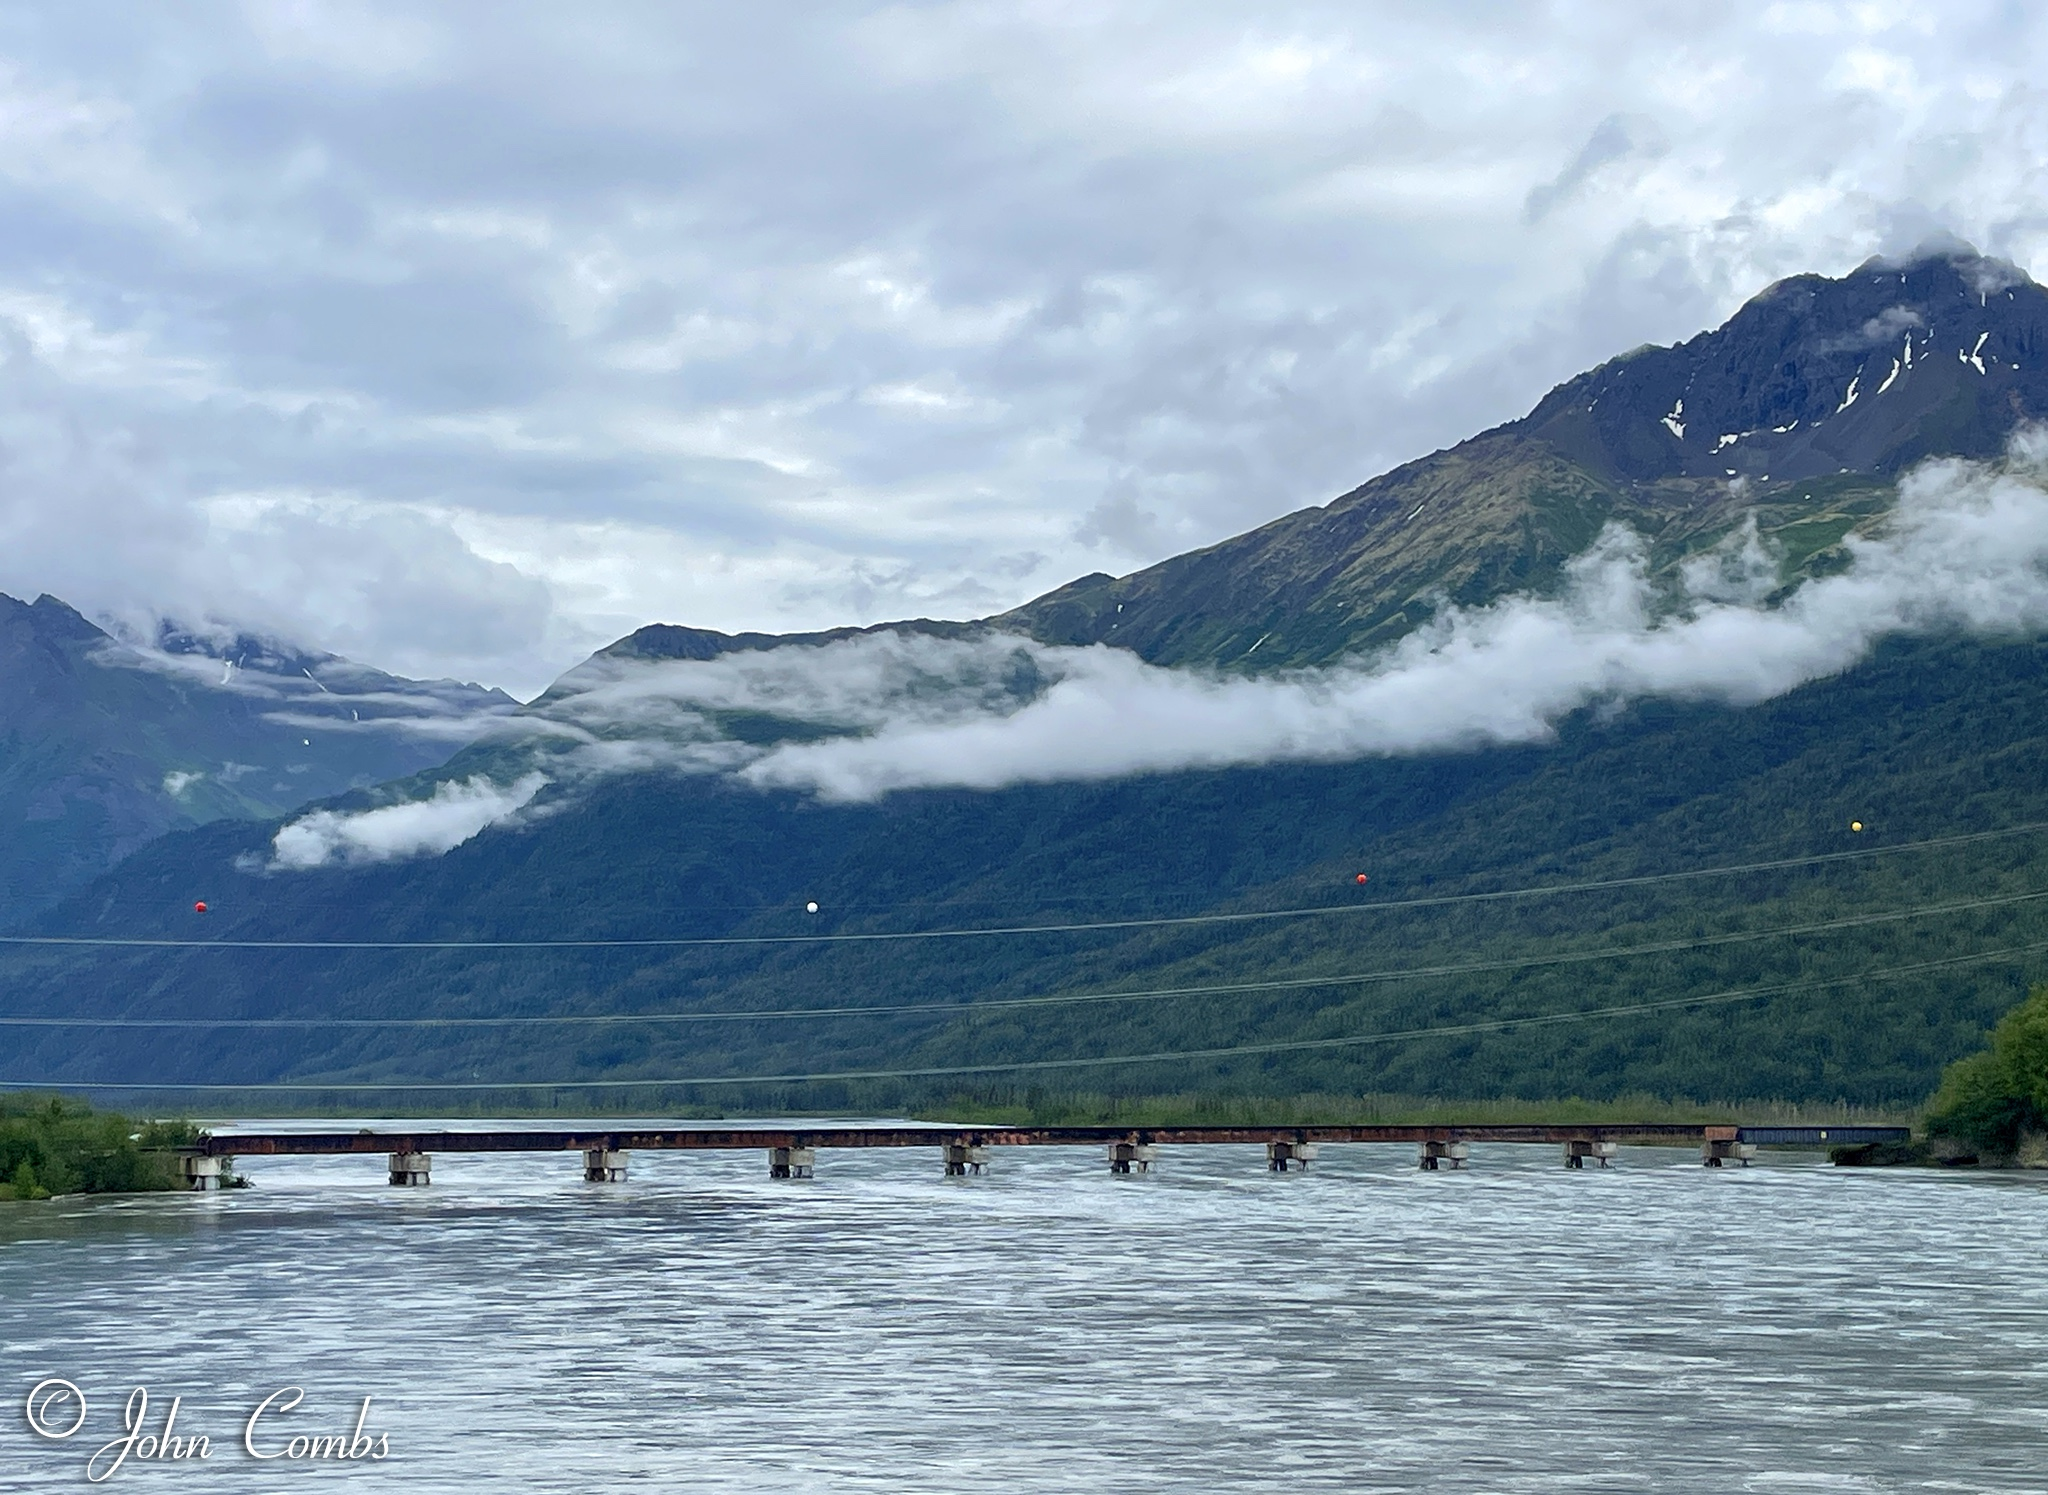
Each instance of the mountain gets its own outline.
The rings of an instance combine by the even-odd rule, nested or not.
[[[1893,479],[1910,464],[1932,456],[1995,457],[2019,425],[2048,418],[2048,291],[2005,262],[1958,251],[1893,264],[1874,259],[1841,280],[1805,275],[1769,286],[1722,326],[1671,348],[1642,347],[1558,386],[1526,416],[1375,478],[1329,502],[1124,577],[1091,574],[979,625],[924,622],[879,625],[952,636],[995,628],[1055,644],[1115,644],[1155,663],[1264,671],[1327,662],[1406,635],[1450,605],[1474,605],[1513,591],[1555,592],[1565,564],[1613,520],[1651,539],[1653,559],[1664,571],[1723,538],[1749,516],[1783,552],[1786,581],[1807,573],[1851,530],[1889,505]],[[618,657],[704,659],[719,653],[832,641],[878,630],[848,628],[781,637],[651,625],[605,651]]]
[[[56,598],[43,595],[30,604],[0,595],[0,698],[8,703],[0,731],[0,821],[13,829],[0,845],[0,921],[14,922],[47,906],[159,835],[223,818],[265,820],[309,801],[420,771],[444,760],[487,718],[517,704],[501,693],[456,683],[407,681],[327,655],[298,652],[246,637],[212,643],[170,628],[148,647],[117,639]]]
[[[9,1030],[6,1080],[505,1080],[535,1085],[518,1103],[836,1107],[1079,1089],[1690,1098],[1911,1105],[2023,990],[2041,955],[1870,982],[1857,973],[2048,941],[2048,909],[2019,899],[2048,886],[2048,842],[2038,833],[1889,854],[1883,848],[2048,820],[2042,645],[1948,642],[1891,647],[1868,666],[1750,709],[1649,704],[1614,720],[1574,719],[1556,744],[1356,764],[1286,765],[976,792],[923,790],[850,806],[698,776],[607,779],[570,809],[517,829],[490,830],[436,858],[273,876],[232,870],[267,849],[262,829],[226,822],[152,843],[58,912],[45,929],[133,938],[439,941],[709,939],[707,948],[34,950],[6,962],[9,1013],[349,1020],[353,1028]],[[1792,981],[1846,979],[1848,984],[1771,1001],[1622,1015],[1587,1024],[1101,1070],[844,1085],[559,1093],[564,1079],[829,1073],[1038,1061],[1320,1039],[1676,1000]],[[802,1012],[838,1014],[745,1021],[408,1029],[407,1021],[615,1013]],[[1408,901],[1719,867],[1747,873],[1539,898],[1407,907]],[[1068,924],[1108,924],[1096,932],[779,945],[791,937]],[[1331,910],[1317,917],[1117,928],[1117,922],[1296,909]],[[944,1006],[1134,991],[1182,996],[949,1011]],[[1868,852],[1848,860],[1770,869],[1779,858]],[[1453,969],[1401,982],[1358,979],[1375,971]],[[188,908],[195,891],[217,901],[201,934]],[[1575,954],[1647,947],[1630,958],[1574,963]],[[1755,931],[1831,926],[1800,935],[1746,941]],[[1489,972],[1486,961],[1558,961]]]
[[[77,937],[455,942],[423,950],[28,948],[0,963],[11,1013],[367,1020],[369,1027],[10,1029],[0,1080],[624,1080],[926,1070],[900,1080],[566,1094],[569,1102],[893,1105],[1063,1089],[1337,1091],[1910,1103],[2018,995],[2048,942],[2048,683],[2044,642],[2028,630],[1899,629],[1731,705],[1702,693],[1596,698],[1535,741],[1342,759],[1143,773],[987,789],[907,788],[863,803],[734,775],[769,746],[859,740],[891,721],[944,721],[963,695],[985,716],[1048,695],[1042,660],[999,640],[1115,645],[1158,665],[1205,667],[1200,691],[1368,656],[1461,608],[1565,594],[1588,547],[1613,523],[1637,533],[1651,578],[1679,598],[1701,562],[1746,539],[1767,571],[1745,617],[1765,617],[1857,563],[1850,547],[1897,524],[1901,475],[1926,457],[1992,458],[2048,407],[2048,293],[1998,261],[1946,253],[1771,286],[1713,333],[1616,359],[1553,390],[1529,415],[1238,538],[1122,578],[1086,577],[1000,618],[777,637],[656,625],[614,644],[515,717],[539,736],[478,743],[427,774],[338,798],[294,823],[291,859],[277,823],[217,823],[161,838],[41,918],[38,929]],[[947,1070],[1195,1050],[1170,1062],[978,1075]],[[420,1018],[593,1017],[658,1012],[659,1022],[406,1027]],[[518,949],[463,942],[677,939],[719,943]],[[898,653],[836,654],[805,646],[862,640]],[[1704,635],[1708,652],[1753,647],[1755,634]],[[874,708],[881,664],[898,671],[888,713]],[[1484,1025],[1544,1013],[1571,1021],[1491,1030]],[[202,933],[191,922],[195,895],[217,904]],[[925,645],[991,647],[943,659]]]
[[[1087,576],[996,620],[1051,643],[1113,642],[1157,663],[1247,666],[1256,649],[1260,667],[1322,662],[1410,631],[1448,603],[1473,604],[1512,590],[1555,588],[1562,565],[1612,519],[1648,536],[1667,565],[1723,536],[1746,514],[1786,547],[1794,570],[1871,512],[1899,471],[1928,456],[1994,457],[2018,424],[2048,417],[2048,292],[2008,264],[1970,254],[1937,254],[1901,266],[1873,260],[1841,280],[1806,275],[1771,285],[1720,327],[1672,348],[1642,347],[1557,387],[1527,416],[1376,478],[1330,502],[1126,577]]]

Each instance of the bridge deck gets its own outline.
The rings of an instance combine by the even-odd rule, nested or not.
[[[1687,1124],[1246,1126],[1072,1126],[1068,1127],[820,1124],[811,1125],[722,1125],[556,1129],[510,1127],[490,1129],[363,1128],[351,1131],[226,1131],[208,1135],[186,1152],[215,1157],[284,1155],[305,1156],[390,1153],[538,1152],[588,1150],[751,1150],[785,1148],[867,1148],[1101,1145],[1124,1142],[1170,1145],[1255,1144],[1277,1142],[1348,1143],[1401,1143],[1442,1142],[1552,1144],[1583,1140],[1643,1145],[1697,1145],[1709,1141],[1820,1147],[1909,1140],[1908,1128],[1873,1126],[1755,1126]]]

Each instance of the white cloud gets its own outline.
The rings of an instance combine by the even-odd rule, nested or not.
[[[1846,541],[1853,561],[1844,573],[1804,582],[1779,606],[1758,606],[1770,570],[1752,530],[1707,564],[1682,571],[1688,594],[1674,611],[1659,606],[1640,539],[1613,526],[1572,566],[1569,590],[1559,599],[1512,598],[1486,608],[1452,613],[1370,662],[1266,678],[1223,678],[1199,671],[1160,669],[1113,648],[1049,649],[1008,640],[1054,683],[1024,703],[986,692],[889,712],[887,724],[862,735],[778,747],[740,772],[755,785],[809,788],[828,798],[861,800],[912,787],[995,788],[1010,784],[1292,760],[1335,760],[1544,740],[1562,716],[1592,704],[1658,697],[1751,705],[1856,664],[1884,636],[1952,631],[2011,636],[2048,628],[2048,493],[2040,486],[2042,445],[2023,444],[2014,467],[2001,472],[1954,461],[1924,466],[1903,483],[1900,505],[1883,533]],[[821,690],[876,678],[869,642],[810,651]],[[806,661],[780,663],[782,698],[800,699],[787,683]],[[959,647],[963,659],[990,650],[987,643]]]
[[[337,0],[243,0],[243,17],[269,57],[279,62],[320,68],[374,79],[417,72],[432,63],[443,43],[428,23],[402,9]]]
[[[2048,431],[2026,431],[2001,465],[1936,461],[1905,476],[1897,507],[1867,532],[1848,535],[1844,569],[1782,589],[1779,557],[1751,523],[1662,579],[1652,577],[1643,540],[1614,525],[1569,566],[1561,596],[1514,596],[1482,608],[1452,610],[1382,653],[1331,667],[1248,677],[1152,666],[1124,649],[1055,647],[1008,635],[865,633],[826,644],[737,651],[701,661],[600,658],[572,672],[537,710],[495,724],[504,743],[524,737],[545,767],[502,787],[484,776],[438,786],[431,798],[359,812],[314,811],[276,833],[271,867],[296,870],[438,854],[523,811],[548,781],[569,789],[612,775],[653,771],[725,776],[760,789],[795,789],[852,802],[923,787],[980,788],[1293,761],[1337,761],[1543,741],[1574,711],[1656,697],[1749,706],[1858,664],[1886,637],[1951,633],[2014,638],[2048,631]],[[779,746],[727,733],[728,712],[786,724]]]
[[[509,820],[528,805],[549,781],[541,773],[531,772],[502,787],[483,775],[439,784],[430,798],[354,812],[317,810],[286,825],[274,834],[271,869],[301,871],[334,865],[359,865],[444,853],[472,839],[489,826]]]
[[[94,650],[94,661],[105,667],[142,671],[172,677],[191,689],[218,692],[259,703],[265,721],[321,733],[394,734],[461,745],[489,734],[517,709],[517,703],[505,695],[450,681],[404,682],[341,659],[269,656],[262,646],[233,634],[203,628],[190,631],[207,652],[180,652],[153,647],[135,638],[111,638]],[[202,775],[175,773],[165,779],[166,791],[176,795]]]
[[[1942,226],[2031,269],[2048,269],[2046,14],[1977,0],[1921,11],[1902,6],[1437,8],[1292,0],[1265,7],[947,3],[798,15],[753,9],[493,7],[489,26],[450,27],[445,10],[415,3],[255,2],[240,8],[139,10],[113,37],[91,8],[61,7],[0,45],[0,338],[0,590],[61,594],[89,612],[221,618],[411,673],[453,673],[534,690],[599,640],[649,619],[771,631],[999,610],[1088,570],[1125,569],[1240,530],[1524,410],[1552,384],[1628,346],[1689,336],[1783,273],[1839,271]]]

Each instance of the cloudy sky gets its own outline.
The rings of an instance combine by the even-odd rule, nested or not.
[[[454,673],[529,694],[592,648],[648,620],[767,630],[997,611],[1088,570],[1123,572],[1332,495],[1393,464],[1525,411],[1550,385],[1628,346],[1689,336],[1783,273],[1841,270],[1943,230],[2048,273],[2048,12],[2012,4],[1496,5],[1002,3],[808,7],[278,3],[109,6],[0,5],[0,591],[59,594],[95,615],[245,626],[412,674]]]

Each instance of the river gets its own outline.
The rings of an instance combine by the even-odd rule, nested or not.
[[[1753,1168],[1709,1171],[1679,1150],[1625,1149],[1614,1168],[1569,1173],[1547,1147],[1480,1146],[1467,1173],[1419,1173],[1407,1148],[1331,1145],[1308,1173],[1271,1176],[1257,1147],[1170,1148],[1151,1176],[1113,1177],[1092,1149],[998,1149],[988,1176],[946,1180],[927,1151],[821,1151],[815,1180],[771,1181],[756,1154],[635,1154],[625,1184],[584,1185],[577,1154],[439,1156],[427,1189],[385,1186],[381,1158],[245,1160],[249,1191],[0,1205],[1,1490],[83,1488],[88,1457],[122,1433],[124,1397],[148,1389],[147,1435],[177,1395],[176,1436],[207,1435],[208,1459],[126,1461],[106,1485],[247,1492],[352,1483],[395,1491],[1050,1492],[2048,1491],[2048,1178],[1839,1169],[1810,1154],[1767,1155]],[[293,1435],[380,1435],[389,1456],[350,1463],[252,1460],[241,1439],[252,1410],[288,1386],[304,1399],[257,1419],[256,1452],[285,1452]],[[86,1423],[68,1440],[34,1436],[22,1411],[29,1388],[54,1377],[80,1388]]]

